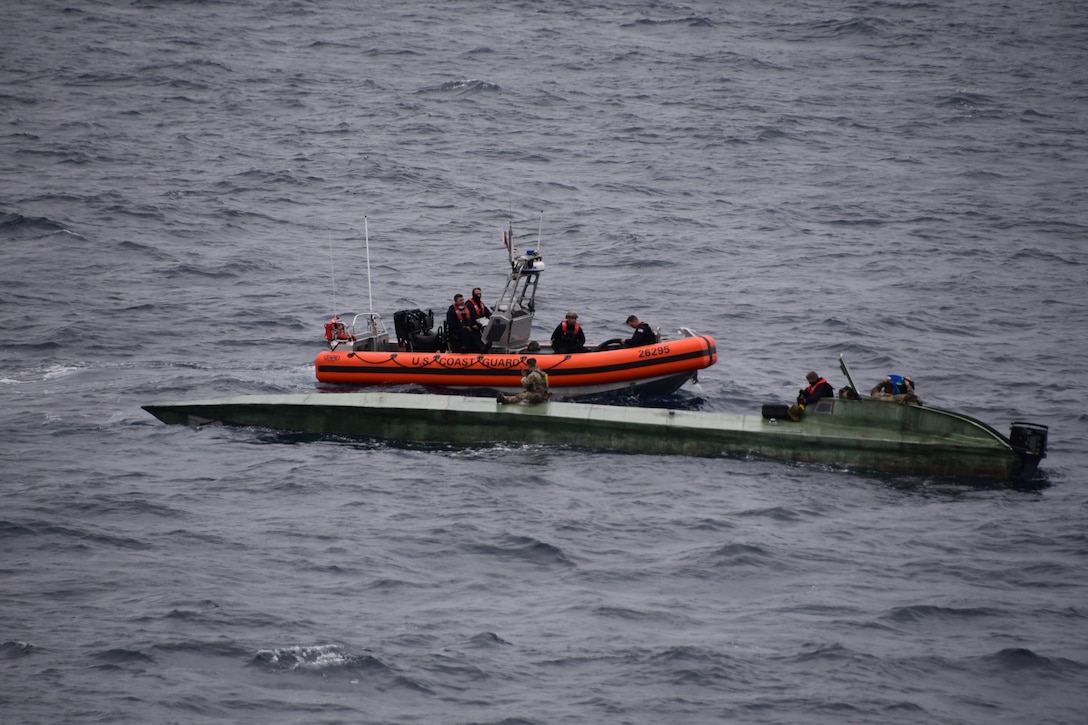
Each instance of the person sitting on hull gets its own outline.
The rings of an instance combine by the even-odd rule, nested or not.
[[[624,347],[638,347],[653,344],[657,342],[657,335],[648,323],[640,321],[638,317],[632,314],[626,320],[627,325],[634,329],[634,333],[629,339],[624,342]]]
[[[814,371],[810,371],[805,375],[809,387],[800,389],[797,398],[796,404],[789,408],[788,414],[791,419],[796,421],[800,419],[806,407],[815,403],[820,399],[834,397],[834,389],[827,380]]]
[[[812,404],[822,398],[834,397],[834,389],[826,379],[819,375],[814,371],[809,371],[806,375],[806,379],[809,387],[800,389],[797,399],[797,405],[807,406]]]
[[[914,382],[911,378],[895,374],[889,374],[872,388],[870,395],[875,399],[884,400],[891,400],[903,404],[922,404],[915,392]]]
[[[480,332],[480,328],[467,305],[462,294],[455,294],[454,302],[448,309],[446,317],[446,324],[448,332],[450,350],[454,352],[484,352],[484,346]]]
[[[548,379],[546,373],[537,366],[536,358],[529,358],[525,360],[526,368],[522,374],[522,384],[524,391],[514,395],[507,395],[500,392],[497,396],[497,402],[501,404],[516,403],[524,401],[530,403],[539,403],[546,402],[550,396],[548,385]]]
[[[563,322],[556,327],[551,336],[551,344],[555,353],[577,353],[586,352],[584,331],[578,321],[578,314],[574,311],[568,311]]]
[[[329,322],[325,323],[325,332],[326,340],[331,343],[335,340],[340,341],[355,341],[356,337],[348,333],[344,324],[339,316],[333,316]]]

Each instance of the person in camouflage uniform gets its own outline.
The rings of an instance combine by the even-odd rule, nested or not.
[[[526,367],[522,375],[522,385],[525,390],[515,395],[498,394],[497,399],[498,403],[515,403],[523,401],[534,403],[546,402],[550,395],[547,376],[537,365],[536,358],[527,358]]]
[[[901,404],[912,404],[923,405],[921,401],[916,394],[913,380],[909,377],[893,374],[889,374],[872,389],[870,394],[872,398],[882,400],[892,400]]]

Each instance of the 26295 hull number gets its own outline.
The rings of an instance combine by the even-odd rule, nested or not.
[[[658,346],[650,346],[640,349],[639,354],[639,358],[648,358],[668,354],[670,350],[669,345],[660,345]]]

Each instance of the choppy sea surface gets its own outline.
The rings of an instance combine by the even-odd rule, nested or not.
[[[1088,383],[1088,11],[1080,0],[625,2],[96,1],[7,3],[0,42],[0,704],[4,723],[1083,723],[1088,716]],[[462,449],[163,425],[139,409],[143,403],[318,390],[311,367],[329,314],[445,307],[454,292],[498,293],[507,267],[500,232],[510,224],[545,255],[536,331],[542,337],[573,307],[593,340],[622,336],[630,312],[669,332],[685,325],[717,339],[720,361],[665,404],[751,414],[764,402],[790,402],[811,367],[841,386],[840,353],[867,386],[891,371],[913,376],[923,400],[1007,428],[1016,419],[1050,426],[1050,453],[1030,486],[893,476],[741,458],[696,459],[501,445]]]

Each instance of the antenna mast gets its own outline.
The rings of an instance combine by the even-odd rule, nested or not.
[[[371,286],[370,259],[369,252],[369,244],[368,223],[367,216],[364,214],[364,229],[366,249],[366,261],[368,290],[368,297],[369,311],[373,314],[373,308]]]
[[[327,228],[327,240],[330,265],[330,274],[332,289],[332,311],[331,316],[338,315],[336,295],[336,285],[335,262],[333,254],[333,247],[331,237],[331,230]]]

